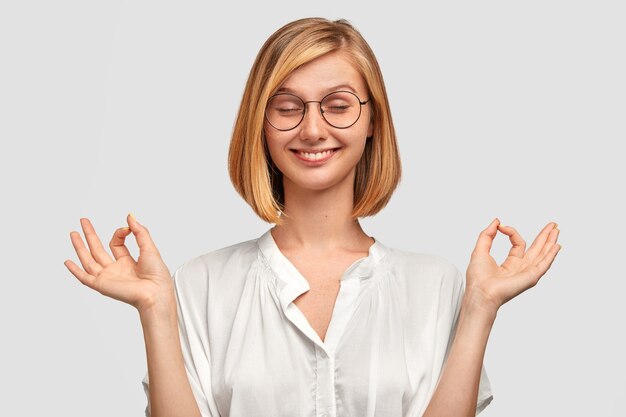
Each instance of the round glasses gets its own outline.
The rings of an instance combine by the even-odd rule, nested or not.
[[[296,95],[288,93],[279,93],[272,96],[268,101],[265,112],[265,116],[270,125],[276,129],[282,131],[287,131],[296,128],[304,119],[307,109],[307,103],[318,103],[320,112],[322,117],[327,123],[333,127],[341,129],[349,128],[357,122],[361,114],[361,106],[367,103],[370,99],[361,102],[357,95],[349,91],[336,91],[324,96],[321,101],[304,101]]]

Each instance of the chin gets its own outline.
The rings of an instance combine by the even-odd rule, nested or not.
[[[350,185],[352,188],[354,181],[354,176],[344,175],[339,178],[336,176],[331,176],[321,175],[318,177],[314,175],[310,175],[305,178],[299,178],[295,181],[291,181],[291,187],[301,190],[307,190],[313,192],[319,192],[343,186],[346,181],[350,181]]]

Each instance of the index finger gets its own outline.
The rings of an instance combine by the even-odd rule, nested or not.
[[[524,257],[526,243],[519,233],[514,227],[510,226],[505,226],[500,224],[498,227],[501,232],[508,236],[512,245],[508,256],[522,258]]]
[[[128,249],[125,245],[125,239],[131,231],[129,227],[125,227],[116,229],[112,238],[109,244],[109,246],[116,260],[126,256],[132,257]]]

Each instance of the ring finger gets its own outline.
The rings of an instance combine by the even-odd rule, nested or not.
[[[89,250],[85,246],[79,233],[74,231],[70,233],[70,235],[72,244],[85,271],[93,276],[97,276],[103,268],[93,259]]]

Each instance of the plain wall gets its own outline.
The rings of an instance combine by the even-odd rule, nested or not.
[[[624,199],[626,115],[625,6],[619,1],[432,2],[366,1],[265,2],[151,1],[4,1],[0,6],[0,110],[3,286],[0,313],[2,340],[0,347],[0,416],[142,416],[146,401],[140,382],[146,371],[143,339],[137,310],[83,286],[62,264],[67,258],[79,262],[68,237],[71,230],[80,231],[79,217],[91,219],[106,246],[130,210],[149,229],[171,271],[194,256],[259,236],[271,226],[259,220],[230,185],[225,165],[229,138],[245,82],[256,53],[267,37],[286,22],[309,15],[348,19],[363,33],[378,57],[386,81],[405,172],[401,184],[385,211],[362,222],[366,232],[391,247],[446,256],[464,271],[479,233],[495,217],[517,228],[529,244],[548,221],[559,222],[561,253],[538,285],[501,307],[484,357],[495,399],[481,416],[623,416],[626,366],[623,299],[626,278],[623,266],[626,203]],[[491,252],[498,262],[503,261],[511,244],[500,234]],[[131,236],[131,252],[139,253]]]

